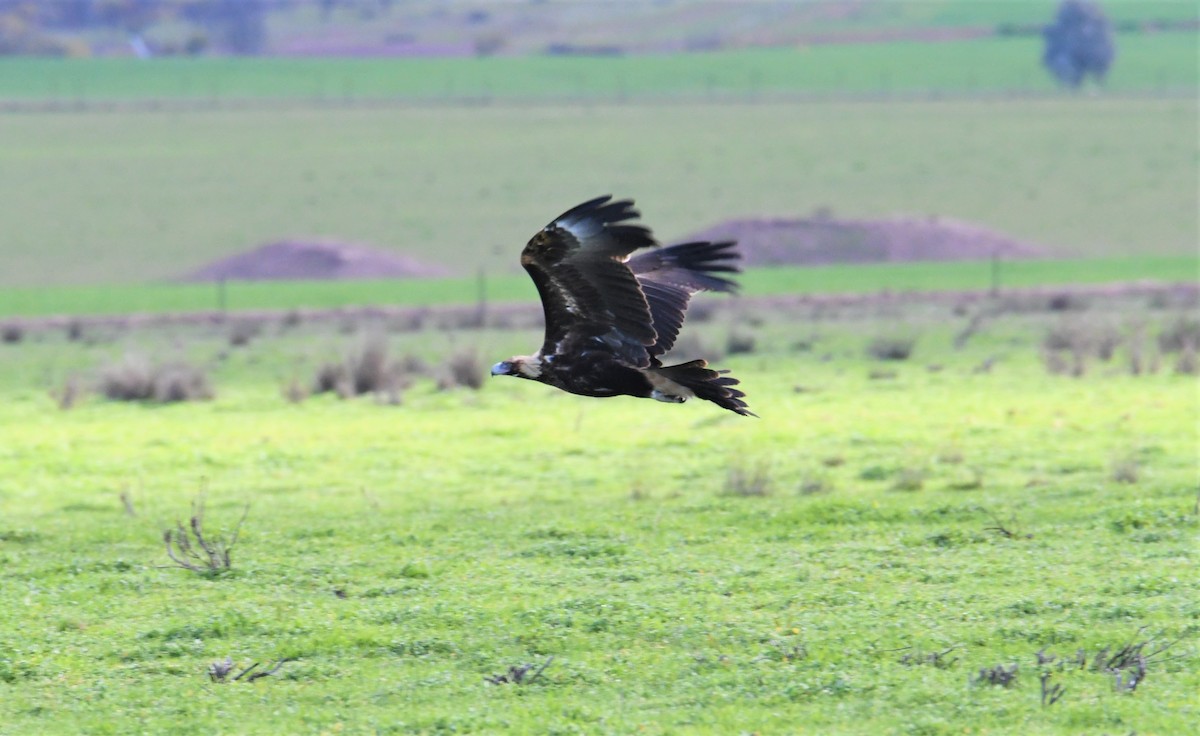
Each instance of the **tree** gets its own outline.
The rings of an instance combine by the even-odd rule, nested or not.
[[[1063,85],[1073,88],[1079,88],[1089,76],[1094,77],[1097,83],[1102,83],[1115,56],[1115,46],[1112,25],[1098,4],[1092,0],[1063,0],[1058,8],[1054,22],[1044,28],[1045,50],[1043,56],[1043,64]]]

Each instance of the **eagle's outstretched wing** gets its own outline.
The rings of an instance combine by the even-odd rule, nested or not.
[[[649,230],[639,225],[621,224],[640,216],[629,200],[611,201],[611,196],[603,196],[584,203],[564,213],[532,237],[522,253],[521,262],[537,286],[543,305],[545,320],[545,338],[540,354],[548,356],[587,349],[587,342],[604,347],[635,368],[650,365],[648,348],[656,344],[657,334],[652,324],[651,309],[637,279],[625,261],[634,250],[657,245]]]
[[[699,291],[735,292],[737,288],[736,282],[717,274],[740,272],[736,262],[741,258],[733,242],[692,242],[649,251],[629,259],[627,264],[635,275],[647,300],[657,338],[654,344],[648,347],[648,352],[654,359],[670,351],[682,325],[691,295]]]

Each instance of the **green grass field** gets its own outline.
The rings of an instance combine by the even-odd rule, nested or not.
[[[742,379],[760,419],[742,419],[707,405],[585,399],[512,379],[491,379],[480,392],[438,392],[422,379],[394,406],[321,397],[289,405],[278,385],[356,338],[308,331],[263,337],[231,352],[221,331],[102,334],[73,344],[51,332],[0,346],[0,577],[7,605],[0,607],[0,730],[15,733],[733,733],[1183,733],[1199,718],[1197,549],[1196,378],[1174,374],[1169,353],[1154,373],[1132,377],[1125,368],[1138,329],[1151,341],[1174,314],[1112,301],[1066,315],[1024,314],[993,320],[960,351],[949,340],[968,319],[931,306],[868,317],[852,310],[820,321],[778,314],[740,326],[758,333],[758,351],[720,361]],[[87,371],[132,349],[191,356],[213,366],[216,401],[158,407],[89,400],[59,412],[43,389],[70,371]],[[207,529],[227,534],[249,503],[230,573],[209,577],[170,567],[160,538],[202,490],[208,499]],[[1062,324],[1116,326],[1124,340],[1109,363],[1090,358],[1084,378],[1047,375],[1036,354],[1044,330]],[[473,344],[487,361],[532,347],[535,332],[394,335],[394,352],[431,355]],[[1149,640],[1146,677],[1132,693],[1102,667],[1122,645]],[[293,657],[276,675],[256,682],[212,683],[206,669],[229,655],[241,666]],[[862,358],[867,337],[916,335],[914,358],[886,365]],[[555,659],[531,685],[490,685],[485,678]],[[1019,667],[1009,688],[978,681],[980,669]],[[1041,705],[1041,674],[1067,689],[1057,704]],[[719,321],[698,326],[711,341],[730,328]],[[1039,666],[1037,652],[1060,658]]]
[[[845,217],[936,214],[978,223],[1042,247],[1049,256],[1193,255],[1197,239],[1196,106],[1186,101],[1066,99],[992,102],[630,105],[308,110],[5,115],[0,143],[0,218],[8,225],[0,254],[0,285],[127,284],[172,278],[210,260],[287,236],[316,236],[368,242],[458,269],[463,274],[516,272],[517,253],[533,231],[571,205],[603,192],[635,197],[659,237],[673,240],[730,217],[797,217],[824,206]]]
[[[480,294],[479,277],[396,281],[323,281],[229,282],[225,284],[166,284],[59,287],[15,287],[0,292],[0,317],[17,317],[109,315],[212,311],[314,309],[387,305],[425,307],[477,302]],[[750,297],[801,294],[984,290],[992,287],[992,265],[988,262],[923,262],[749,269],[741,278],[742,294]],[[1101,259],[1000,262],[998,270],[1000,289],[1144,281],[1183,282],[1200,280],[1200,260],[1193,255]],[[487,277],[482,291],[489,302],[528,302],[537,300],[537,292],[526,274]]]
[[[120,100],[312,100],[397,99],[414,101],[463,99],[659,98],[709,96],[956,94],[988,94],[1022,91],[1050,92],[1056,86],[1040,65],[1040,38],[990,38],[959,42],[854,44],[687,54],[644,55],[613,58],[502,57],[485,59],[160,59],[149,63],[133,59],[50,60],[26,58],[0,59],[0,100],[55,100],[67,103]],[[1197,35],[1186,33],[1120,36],[1118,57],[1105,87],[1115,92],[1192,92],[1197,85]]]

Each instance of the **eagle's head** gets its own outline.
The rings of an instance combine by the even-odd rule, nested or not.
[[[536,380],[541,374],[541,360],[535,356],[517,356],[495,364],[491,369],[491,376],[507,375]]]

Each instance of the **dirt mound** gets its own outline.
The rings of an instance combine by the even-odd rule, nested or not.
[[[266,244],[247,252],[231,256],[207,265],[183,277],[182,281],[259,280],[316,280],[349,279],[417,278],[447,276],[451,273],[442,267],[423,263],[412,258],[364,245],[327,241],[288,240]]]
[[[872,220],[839,220],[828,217],[816,217],[805,219],[743,219],[727,221],[688,236],[685,240],[737,240],[746,265],[793,265],[816,264],[962,260],[984,260],[992,257],[1023,258],[1039,256],[1038,250],[1030,245],[974,225],[940,218]]]

